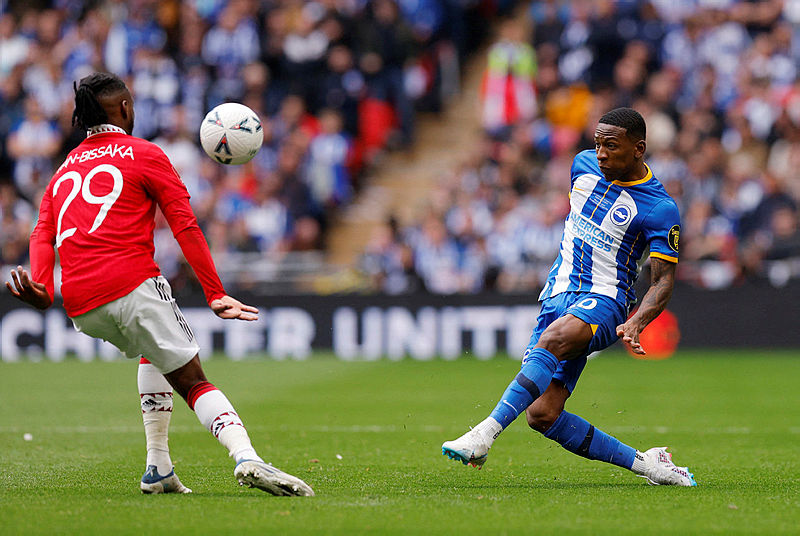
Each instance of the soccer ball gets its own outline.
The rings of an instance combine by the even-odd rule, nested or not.
[[[200,127],[200,141],[205,152],[217,162],[228,165],[237,165],[246,163],[254,157],[262,145],[263,141],[263,132],[261,122],[256,113],[246,106],[238,103],[223,103],[211,110],[204,119]]]

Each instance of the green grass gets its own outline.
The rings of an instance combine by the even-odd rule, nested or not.
[[[626,355],[609,352],[589,364],[567,408],[639,449],[669,444],[678,464],[691,467],[700,485],[696,488],[651,487],[621,468],[576,457],[526,427],[524,420],[514,423],[495,444],[485,468],[477,472],[440,455],[441,442],[456,437],[487,414],[518,367],[514,360],[346,363],[324,356],[305,362],[212,360],[204,365],[210,379],[228,395],[242,417],[261,456],[313,485],[317,498],[279,498],[235,485],[232,461],[183,403],[176,402],[170,442],[177,473],[195,493],[187,496],[143,496],[137,487],[144,466],[144,443],[136,387],[135,363],[0,363],[0,534],[106,533],[217,534],[243,533],[516,534],[797,534],[800,529],[800,352],[684,352],[662,362],[636,361]]]

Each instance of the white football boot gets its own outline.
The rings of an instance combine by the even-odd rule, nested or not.
[[[141,491],[145,494],[176,493],[187,494],[192,492],[192,490],[183,485],[178,478],[173,469],[169,474],[162,476],[158,473],[156,465],[148,465],[146,471],[142,477],[140,484]]]
[[[465,465],[470,465],[480,469],[487,460],[490,444],[486,439],[483,433],[476,427],[466,433],[460,437],[452,441],[447,441],[442,444],[442,454],[454,460],[460,461]]]
[[[278,496],[315,496],[314,492],[310,486],[300,479],[284,472],[262,461],[244,460],[237,464],[234,474],[241,486],[254,487]]]
[[[677,467],[672,461],[672,454],[666,451],[668,447],[654,447],[643,453],[646,466],[643,471],[639,476],[646,478],[650,485],[697,486],[694,476],[686,467]]]

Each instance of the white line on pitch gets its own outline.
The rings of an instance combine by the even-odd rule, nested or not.
[[[248,430],[262,432],[291,432],[328,433],[437,433],[452,434],[461,431],[450,426],[393,424],[387,425],[313,425],[309,426],[246,424]],[[761,430],[748,427],[733,427],[707,428],[699,430],[662,426],[614,426],[602,427],[606,431],[613,434],[628,434],[637,433],[660,434],[733,435],[743,435],[765,433],[779,433],[800,434],[800,427],[789,427],[782,430],[774,428]],[[31,425],[33,426],[0,426],[0,433],[7,434],[34,432],[49,434],[101,433],[142,433],[142,426],[85,426],[81,425],[64,426]],[[203,428],[199,425],[171,425],[170,431],[176,433],[202,432]],[[517,426],[507,431],[515,433],[531,433],[527,427]]]

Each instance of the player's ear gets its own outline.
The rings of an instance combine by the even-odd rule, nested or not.
[[[130,113],[130,101],[127,99],[122,99],[119,104],[120,114],[123,119],[128,120]]]
[[[122,99],[120,102],[120,115],[125,125],[123,128],[127,131],[128,134],[132,134],[134,123],[134,115],[133,100],[130,98],[126,99]]]
[[[642,158],[646,152],[646,140],[642,139],[635,142],[634,147],[634,152],[636,159]]]

